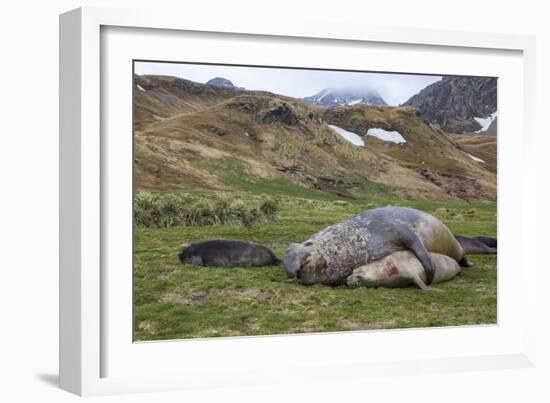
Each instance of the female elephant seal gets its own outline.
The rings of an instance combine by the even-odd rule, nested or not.
[[[185,264],[192,264],[202,266],[222,266],[227,267],[242,266],[246,267],[253,266],[260,266],[277,265],[282,262],[275,256],[271,250],[263,246],[250,242],[235,240],[211,240],[193,244],[183,249],[178,256],[181,262]]]
[[[343,222],[328,227],[302,243],[289,245],[283,264],[289,278],[295,278],[303,284],[320,283],[330,285],[344,284],[348,276],[357,268],[373,261],[378,260],[394,252],[402,250],[411,250],[421,262],[426,273],[427,285],[432,282],[435,270],[428,252],[440,253],[451,257],[462,265],[471,266],[464,256],[464,251],[449,229],[441,221],[429,214],[415,209],[403,207],[384,207],[370,210]]]
[[[429,290],[426,284],[426,274],[422,264],[412,252],[408,251],[400,251],[391,254],[380,260],[369,263],[354,270],[352,274],[347,278],[346,282],[348,286],[353,288],[362,286],[369,287],[386,287],[391,288],[404,287],[415,284],[423,290]],[[455,277],[461,270],[459,264],[449,256],[436,253],[428,253],[435,268],[434,277],[432,283],[438,283],[449,280]]]

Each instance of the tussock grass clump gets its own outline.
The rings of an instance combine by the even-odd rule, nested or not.
[[[134,219],[136,227],[145,228],[165,228],[185,226],[189,227],[223,225],[252,227],[252,226],[265,224],[274,221],[278,218],[278,203],[271,199],[262,200],[257,204],[251,204],[239,199],[234,200],[224,197],[213,200],[189,200],[178,194],[162,193],[136,192],[134,203]]]
[[[456,209],[440,207],[433,212],[435,216],[443,220],[452,221],[464,221],[465,219],[470,220],[478,215],[478,211],[476,208],[462,209]]]
[[[272,199],[268,199],[264,201],[263,201],[259,208],[261,213],[265,215],[267,217],[272,220],[276,220],[278,216],[278,205],[276,201]]]
[[[344,200],[336,200],[332,202],[333,205],[338,206],[342,206],[346,207],[351,206],[351,203],[348,202]]]

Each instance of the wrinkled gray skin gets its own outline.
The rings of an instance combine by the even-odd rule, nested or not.
[[[356,268],[384,257],[396,251],[411,250],[421,262],[426,273],[427,285],[432,282],[435,269],[428,252],[440,253],[451,257],[464,266],[472,266],[465,258],[463,249],[448,228],[440,221],[431,215],[415,209],[403,207],[386,207],[369,210],[344,222],[330,226],[311,237],[301,244],[290,244],[283,264],[289,278],[306,285],[318,283],[330,285],[345,284],[347,278]]]
[[[487,237],[475,237],[471,238],[459,235],[455,235],[455,237],[460,244],[464,250],[466,255],[473,254],[497,254],[496,239]],[[493,247],[488,245],[496,245]]]
[[[232,267],[239,266],[243,267],[276,265],[280,264],[280,260],[275,256],[271,250],[263,246],[250,242],[235,240],[210,240],[193,244],[183,249],[178,255],[181,262],[185,264],[190,264],[202,266],[217,266]]]
[[[363,287],[385,287],[389,288],[406,287],[415,284],[424,291],[429,291],[430,289],[426,284],[426,275],[421,262],[418,259],[411,251],[400,251],[391,254],[381,259],[355,269],[347,279],[346,283],[350,288]],[[452,258],[446,255],[435,253],[429,253],[431,259],[435,268],[435,273],[432,284],[444,282],[454,278],[461,270],[459,264]]]

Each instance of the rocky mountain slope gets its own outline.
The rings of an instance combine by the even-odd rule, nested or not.
[[[365,89],[359,90],[355,89],[333,89],[327,88],[318,93],[303,99],[306,102],[311,104],[320,105],[326,108],[339,105],[354,105],[358,104],[379,105],[386,105],[385,101],[375,89]]]
[[[497,110],[497,79],[484,77],[468,77],[446,76],[441,80],[430,85],[404,103],[403,106],[411,106],[420,110],[424,118],[431,122],[439,125],[442,130],[449,133],[473,133],[488,130],[494,119],[488,120]],[[494,127],[490,129],[492,133],[496,133],[496,119]],[[484,127],[484,122],[487,122],[487,127]]]
[[[155,189],[209,189],[229,190],[238,183],[241,187],[262,181],[266,183],[290,182],[300,186],[353,198],[356,191],[374,184],[406,198],[448,199],[494,199],[496,195],[496,175],[471,157],[473,148],[465,149],[422,118],[417,110],[409,107],[389,107],[360,105],[340,106],[327,109],[296,99],[263,92],[243,90],[196,83],[172,77],[135,76],[134,113],[135,180],[138,188]],[[352,132],[364,140],[364,146],[358,146],[347,140],[342,131]],[[380,135],[391,131],[399,132],[405,142],[384,141],[385,137]]]
[[[206,84],[218,87],[232,89],[243,89],[238,87],[237,87],[229,80],[222,77],[216,77],[214,78],[209,80]]]

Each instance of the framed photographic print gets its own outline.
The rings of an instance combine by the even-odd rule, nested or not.
[[[529,204],[533,169],[531,132],[534,46],[531,37],[379,28],[305,23],[281,26],[250,21],[196,20],[152,12],[81,9],[61,15],[61,154],[60,379],[63,388],[82,395],[257,384],[291,380],[296,371],[313,380],[386,373],[530,366],[533,358],[534,285],[519,280],[535,273],[534,254],[522,253],[536,221]]]

